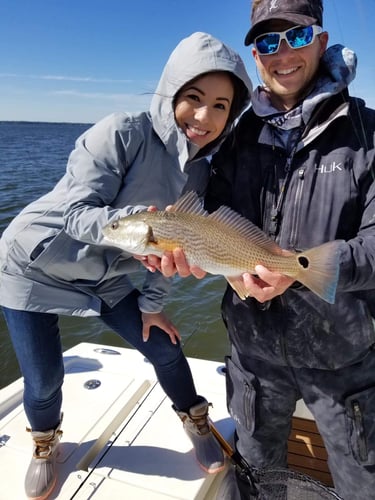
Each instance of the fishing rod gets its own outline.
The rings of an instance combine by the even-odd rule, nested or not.
[[[249,483],[249,493],[252,495],[256,495],[260,492],[256,484],[256,480],[254,477],[254,472],[250,466],[244,458],[239,454],[237,450],[234,450],[226,439],[222,435],[210,419],[209,423],[211,431],[223,450],[230,460],[240,471],[244,475],[245,475]]]

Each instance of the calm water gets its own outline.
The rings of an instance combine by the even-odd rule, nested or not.
[[[0,235],[13,217],[27,204],[51,189],[64,172],[68,156],[74,145],[75,139],[90,126],[86,124],[65,124],[18,122],[0,122]],[[226,334],[220,318],[220,300],[225,287],[224,279],[217,277],[208,277],[200,281],[191,278],[183,279],[175,278],[174,284],[166,311],[178,327],[186,344],[185,353],[189,356],[221,361],[227,350]],[[60,326],[64,350],[80,342],[95,342],[120,346],[126,345],[120,337],[108,330],[96,318],[84,318],[61,317]],[[8,335],[4,319],[0,310],[0,389],[21,375]],[[138,284],[142,282],[143,273],[137,273],[134,280]]]

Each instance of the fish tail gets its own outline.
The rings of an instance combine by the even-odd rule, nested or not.
[[[334,304],[339,274],[339,260],[338,241],[332,241],[313,248],[297,255],[300,270],[296,279],[325,301]]]

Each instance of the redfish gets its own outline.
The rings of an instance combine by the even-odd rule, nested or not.
[[[196,193],[190,192],[179,199],[168,211],[140,212],[112,222],[103,228],[104,242],[120,248],[131,254],[138,255],[147,255],[152,254],[160,256],[166,251],[172,251],[178,247],[183,250],[189,265],[195,265],[212,275],[223,275],[242,300],[249,296],[243,284],[242,275],[245,271],[255,275],[255,266],[260,264],[272,271],[281,273],[298,281],[324,300],[330,303],[334,303],[339,272],[338,241],[329,242],[300,253],[283,251],[280,246],[255,225],[226,206],[222,206],[211,214],[205,211]]]

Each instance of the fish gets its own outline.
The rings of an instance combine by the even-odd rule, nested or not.
[[[222,275],[243,301],[249,296],[243,282],[242,273],[256,274],[255,266],[259,264],[272,271],[279,272],[301,283],[326,302],[334,304],[339,272],[339,262],[338,241],[330,241],[302,252],[285,251],[256,225],[227,206],[221,206],[214,212],[208,214],[196,192],[190,191],[185,194],[173,205],[166,210],[144,211],[120,218],[107,224],[102,230],[104,243],[117,247],[133,255],[147,256],[151,254],[162,256],[165,251],[172,251],[177,247],[183,250],[188,264],[197,266],[211,275]]]

